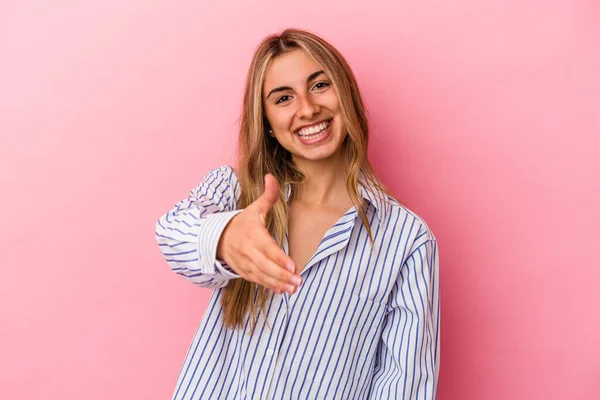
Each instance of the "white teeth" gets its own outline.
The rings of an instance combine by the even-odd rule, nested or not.
[[[309,139],[313,139],[319,137],[329,126],[331,121],[327,121],[312,127],[306,128],[301,129],[298,133],[298,135],[304,138]]]

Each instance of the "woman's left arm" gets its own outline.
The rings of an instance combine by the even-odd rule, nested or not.
[[[384,326],[377,350],[377,359],[369,399],[434,400],[436,397],[440,358],[440,335],[439,261],[437,241],[429,230],[413,246],[401,269],[388,301]]]

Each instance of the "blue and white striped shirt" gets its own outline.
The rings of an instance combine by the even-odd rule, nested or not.
[[[198,186],[156,222],[156,239],[163,255],[172,270],[199,286],[213,289],[210,301],[182,366],[172,399],[434,399],[437,391],[440,351],[439,323],[440,317],[438,248],[436,238],[422,219],[392,198],[384,195],[385,202],[376,196],[374,190],[360,184],[360,193],[367,202],[367,213],[374,239],[373,247],[354,206],[325,234],[317,250],[301,273],[303,282],[294,295],[274,294],[268,302],[267,325],[262,313],[252,337],[247,315],[244,331],[227,329],[222,324],[220,298],[223,286],[239,276],[223,262],[216,259],[216,250],[219,238],[226,224],[237,212],[236,202],[240,195],[239,183],[232,167],[224,165],[209,172]],[[288,253],[287,236],[282,250]]]

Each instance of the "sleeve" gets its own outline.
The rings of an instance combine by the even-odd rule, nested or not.
[[[432,400],[436,399],[440,358],[440,335],[439,259],[437,241],[429,229],[425,234],[421,234],[412,247],[403,264],[390,295],[386,308],[386,314],[381,337],[379,341],[370,399]]]
[[[157,220],[155,237],[162,255],[173,272],[200,286],[214,289],[226,286],[229,280],[241,277],[224,262],[216,259],[216,251],[221,234],[230,220],[242,210],[237,210],[237,201],[240,195],[239,183],[232,168],[226,164],[208,172],[199,185],[190,191],[188,198],[181,200],[169,211]]]

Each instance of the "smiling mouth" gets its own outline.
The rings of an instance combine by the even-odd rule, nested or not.
[[[306,140],[313,140],[318,138],[326,132],[329,127],[331,123],[331,119],[330,119],[323,122],[313,126],[301,129],[296,132],[297,135]]]

